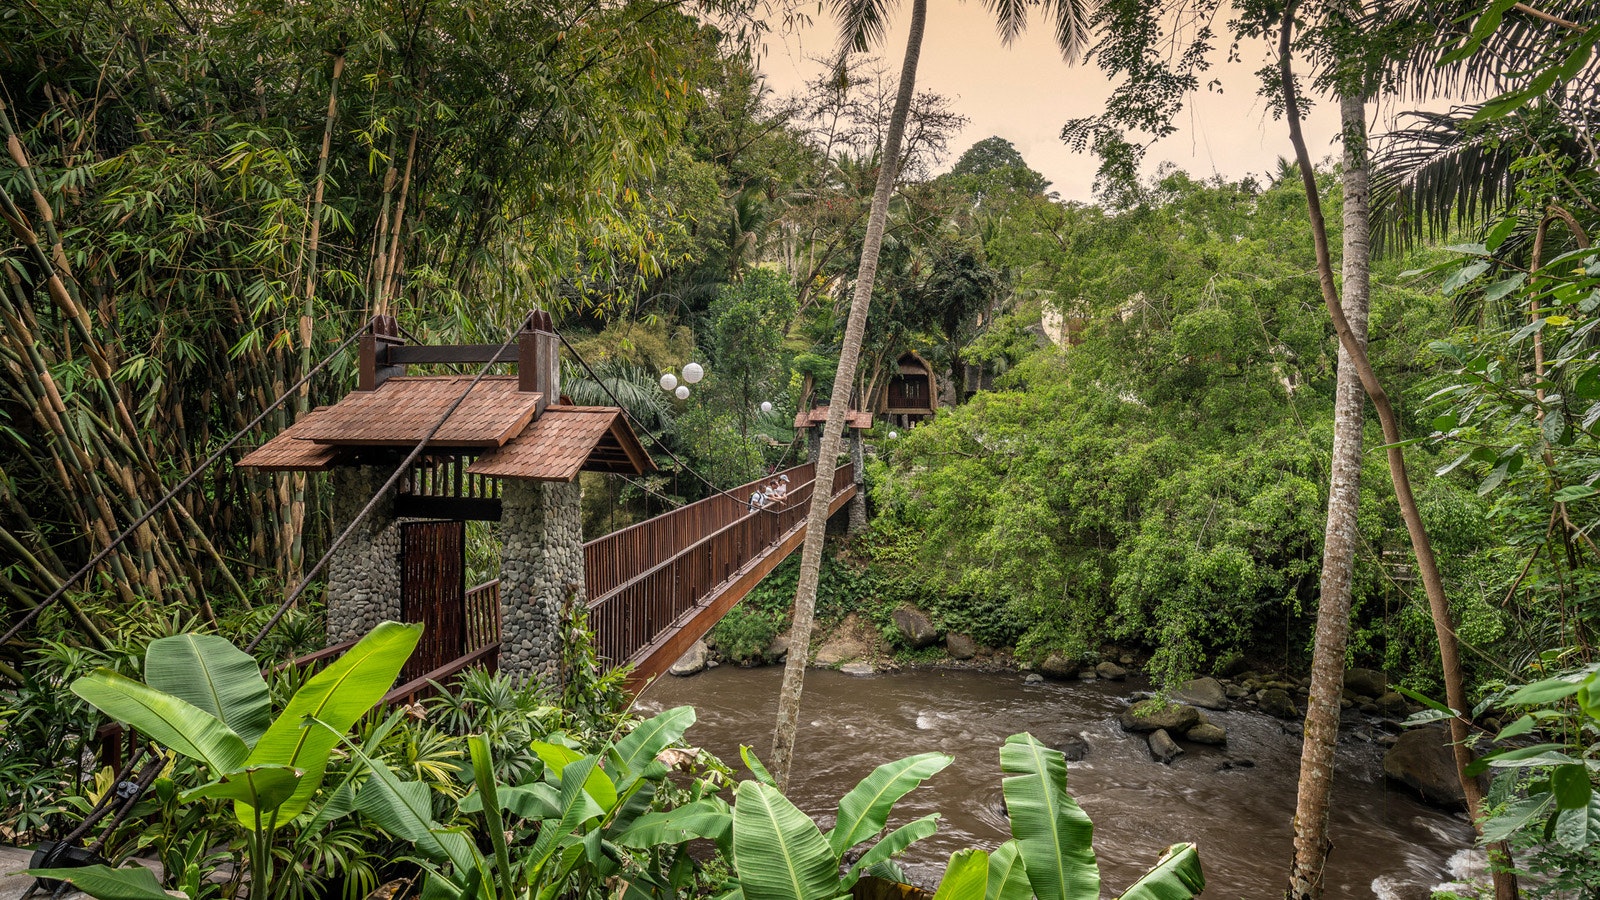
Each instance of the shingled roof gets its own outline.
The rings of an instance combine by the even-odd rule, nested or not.
[[[505,445],[482,456],[466,469],[469,474],[536,480],[572,481],[581,470],[635,474],[655,470],[654,464],[628,425],[620,408],[557,406],[549,408],[523,433]]]
[[[466,470],[476,475],[533,480],[572,481],[580,471],[643,474],[657,468],[618,408],[551,405],[537,413],[541,393],[519,391],[516,376],[489,376],[479,382],[428,443],[429,448],[487,451]],[[468,376],[403,376],[389,378],[372,390],[352,392],[331,407],[320,407],[240,460],[238,466],[266,471],[323,471],[350,461],[362,448],[404,448],[416,445],[473,380]]]

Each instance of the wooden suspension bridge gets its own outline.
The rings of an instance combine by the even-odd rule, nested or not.
[[[538,643],[550,637],[527,623],[563,604],[581,601],[601,659],[611,666],[632,666],[629,685],[635,692],[661,674],[804,541],[815,483],[815,463],[801,464],[575,546],[578,474],[582,471],[641,474],[654,468],[620,408],[574,406],[560,394],[555,338],[547,316],[536,314],[519,342],[516,377],[492,376],[467,385],[461,376],[408,376],[407,365],[494,361],[497,348],[405,346],[392,319],[378,319],[362,348],[359,388],[333,406],[319,409],[239,461],[241,466],[268,471],[344,471],[346,481],[335,481],[335,525],[342,526],[340,507],[369,499],[359,473],[393,463],[398,448],[424,440],[425,455],[415,459],[398,488],[335,561],[329,577],[329,647],[293,661],[298,665],[325,664],[352,646],[376,616],[424,623],[424,638],[388,702],[410,702],[471,667],[499,667],[540,676]],[[502,521],[502,577],[467,589],[464,577],[465,520]],[[830,517],[858,494],[856,465],[837,466],[827,486]],[[784,498],[756,508],[743,498],[782,475],[790,488]],[[438,413],[442,426],[425,435],[420,424]],[[445,399],[464,397],[457,407],[446,408]]]

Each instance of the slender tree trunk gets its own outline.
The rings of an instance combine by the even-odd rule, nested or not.
[[[1288,892],[1289,900],[1318,900],[1323,894],[1324,872],[1331,846],[1327,834],[1348,639],[1353,568],[1359,535],[1357,526],[1364,418],[1364,395],[1357,370],[1341,343],[1339,350],[1330,484],[1310,688],[1299,777],[1295,827],[1295,851]],[[1370,269],[1369,174],[1364,104],[1359,96],[1341,96],[1344,147],[1343,188],[1343,309],[1356,342],[1366,347]]]
[[[318,258],[320,246],[320,222],[332,136],[337,116],[338,89],[345,61],[342,49],[333,62],[328,105],[311,208],[310,234],[303,291],[303,306],[299,324],[300,352],[300,368],[302,372],[309,371],[313,363],[312,344]],[[304,552],[305,495],[307,479],[305,473],[294,473],[289,476],[291,483],[291,496],[289,508],[289,544],[284,584],[286,589],[299,582]],[[300,390],[295,400],[295,421],[304,417],[310,410],[309,394],[310,386],[308,382]]]
[[[786,789],[791,771],[805,671],[807,667],[833,477],[862,343],[890,201],[897,178],[902,138],[913,94],[925,23],[927,0],[913,0],[909,35],[893,110],[880,161],[881,167],[872,202],[864,243],[817,463],[795,602],[790,646],[781,687],[771,770],[780,789]]]
[[[1458,640],[1439,569],[1410,484],[1404,458],[1398,418],[1342,308],[1333,277],[1326,229],[1313,169],[1300,124],[1297,96],[1291,65],[1292,28],[1298,0],[1292,0],[1285,7],[1279,45],[1279,65],[1286,117],[1307,200],[1309,218],[1316,252],[1320,290],[1344,350],[1349,355],[1382,426],[1389,470],[1400,510],[1414,550],[1418,571],[1426,592],[1440,650],[1441,670],[1448,706],[1458,714],[1448,719],[1455,763],[1469,813],[1481,837],[1484,795],[1476,778],[1465,772],[1473,757],[1467,744],[1470,706],[1466,696]],[[1517,895],[1516,879],[1508,870],[1504,843],[1490,848],[1496,900],[1513,900]]]

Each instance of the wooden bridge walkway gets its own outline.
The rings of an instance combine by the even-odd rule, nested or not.
[[[628,687],[636,692],[663,673],[772,570],[803,543],[814,484],[814,464],[785,469],[791,487],[785,500],[753,512],[740,499],[777,476],[766,477],[725,494],[719,494],[587,542],[584,547],[588,620],[600,657],[612,666],[633,665]],[[411,702],[467,668],[496,665],[500,636],[499,581],[491,581],[470,589],[465,597],[465,655],[396,687],[385,699],[389,703]],[[854,467],[846,463],[835,470],[831,484],[830,516],[855,496]],[[348,641],[296,659],[294,665],[318,664],[336,657],[355,642]]]

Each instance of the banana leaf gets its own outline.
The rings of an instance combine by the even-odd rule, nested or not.
[[[225,723],[251,748],[270,726],[272,718],[269,691],[256,660],[221,636],[189,633],[162,638],[149,643],[143,675],[149,686],[180,698],[209,713]]]
[[[217,776],[233,771],[245,762],[250,752],[243,740],[218,718],[188,702],[107,669],[102,668],[75,680],[71,688],[73,692],[112,718],[128,724],[147,737],[180,754],[202,762]]]
[[[733,858],[745,900],[828,900],[842,892],[838,874],[838,860],[815,823],[774,788],[756,781],[743,781],[738,785],[733,813]]]
[[[287,822],[302,811],[321,784],[332,749],[352,726],[378,703],[388,691],[421,637],[421,626],[384,621],[337,660],[309,680],[299,689],[255,746],[248,759],[249,765],[280,765],[301,769],[304,774],[293,795],[277,810],[277,821]],[[248,828],[256,813],[246,803],[235,803],[235,816]],[[327,727],[310,724],[313,719]]]
[[[935,893],[933,900],[983,900],[989,872],[989,855],[980,849],[965,849],[953,853],[944,875]]]
[[[845,851],[882,831],[896,802],[927,779],[949,765],[954,758],[941,753],[923,753],[880,765],[842,798],[839,803],[835,827],[827,833],[829,844],[835,854],[842,856]]]
[[[1093,827],[1089,818],[1066,792],[1066,766],[1063,754],[1041,744],[1027,733],[1010,736],[1000,750],[1002,772],[1008,776],[1001,781],[1010,819],[1012,834],[1017,841],[1033,893],[1040,900],[1100,900],[1100,878],[1092,841]]]
[[[84,893],[99,900],[173,900],[172,896],[166,893],[152,872],[142,866],[114,869],[103,864],[83,867],[34,869],[23,870],[20,874],[33,877],[48,878],[68,882]]]
[[[1205,886],[1205,880],[1196,846],[1190,842],[1171,845],[1154,867],[1131,886],[1121,896],[1121,900],[1187,900],[1200,894]]]

